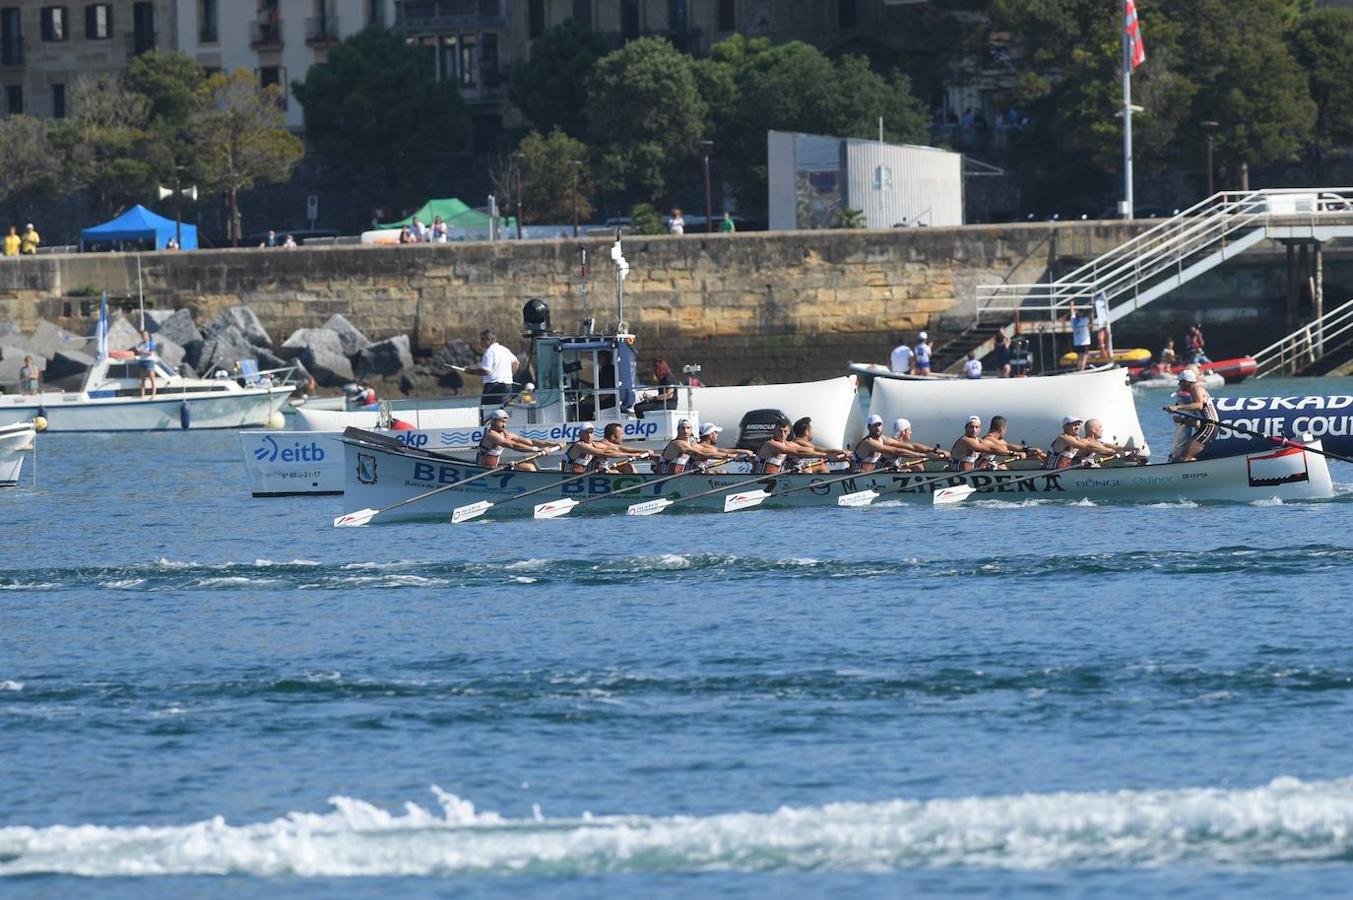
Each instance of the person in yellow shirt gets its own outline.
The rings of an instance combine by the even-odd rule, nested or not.
[[[21,245],[20,252],[25,255],[31,255],[36,254],[37,248],[40,243],[40,235],[36,231],[32,223],[28,223],[25,231],[21,239]]]
[[[15,226],[10,226],[8,233],[3,240],[3,256],[15,256],[19,254],[21,244],[21,240],[16,231]]]

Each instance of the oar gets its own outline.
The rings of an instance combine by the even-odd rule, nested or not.
[[[731,512],[758,506],[766,500],[800,491],[826,486],[857,478],[871,473],[853,472],[846,475],[780,490],[771,493],[762,491],[734,495],[725,502],[724,512]],[[918,457],[902,465],[902,468],[907,468],[926,461],[926,457]]]
[[[626,515],[645,516],[657,514],[676,503],[688,501],[754,484],[764,484],[769,481],[771,487],[773,487],[776,476],[763,474],[760,477],[715,488],[695,494],[674,499],[660,498],[629,506],[626,511]],[[736,501],[741,495],[732,494],[725,499],[725,510],[729,503]]]
[[[870,489],[843,495],[837,499],[838,505],[846,507],[859,507],[869,505],[877,498],[888,494],[897,493],[931,485],[947,479],[958,473],[946,472],[945,474],[881,492]],[[1008,457],[1005,462],[1013,461],[1014,457]]]
[[[518,494],[501,501],[496,504],[492,501],[484,500],[454,509],[450,521],[455,524],[471,520],[480,516],[495,506],[519,500],[544,492],[557,489],[582,480],[592,475],[609,473],[621,462],[627,460],[621,459],[595,470],[590,470],[566,479]]]
[[[375,516],[388,511],[464,485],[517,466],[553,452],[558,448],[550,448],[497,468],[489,469],[482,473],[432,490],[413,497],[404,499],[379,509],[367,508],[343,515],[333,520],[334,527],[359,527],[369,523]]]
[[[686,475],[699,474],[719,467],[733,461],[737,457],[730,457],[713,464],[701,472],[690,470],[649,481],[645,481],[614,491],[579,501],[571,498],[565,498],[536,505],[533,516],[539,519],[551,519],[565,515],[574,508],[636,490],[664,483]]]
[[[1211,424],[1226,428],[1232,431],[1269,441],[1279,446],[1301,449],[1305,451],[1343,462],[1353,463],[1353,457],[1336,454],[1279,436],[1273,436],[1235,425],[1229,422],[1210,419],[1179,410],[1170,414],[1194,419],[1205,424]],[[1169,412],[1168,406],[1164,408]]]
[[[1019,484],[1053,476],[1074,469],[1090,468],[1093,464],[1117,458],[1117,453],[1095,457],[1090,457],[1078,463],[1059,469],[1041,471],[1031,475],[1004,482],[1005,485]],[[932,501],[934,505],[957,505],[978,490],[970,484],[960,484],[932,492]]]

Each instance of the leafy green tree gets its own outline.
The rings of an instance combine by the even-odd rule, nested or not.
[[[122,86],[131,94],[144,98],[147,118],[145,129],[147,133],[142,160],[150,168],[153,178],[160,183],[172,184],[176,175],[188,166],[194,155],[191,141],[190,120],[197,108],[199,91],[206,77],[203,67],[184,54],[154,50],[135,56],[121,75]]]
[[[594,211],[590,198],[595,190],[586,164],[587,146],[557,128],[547,137],[533,131],[522,140],[516,152],[521,155],[522,187],[524,198],[524,223],[553,223],[572,222],[575,208],[580,222],[588,221]]]
[[[28,217],[32,202],[42,195],[55,192],[61,184],[63,172],[53,146],[49,124],[35,117],[21,114],[0,119],[0,158],[6,162],[0,169],[0,203],[15,219]]]
[[[229,240],[237,246],[241,235],[241,224],[238,203],[238,194],[258,184],[285,182],[304,153],[301,141],[287,130],[280,104],[280,89],[274,85],[261,90],[253,74],[241,68],[231,73],[217,73],[208,78],[199,89],[197,107],[191,120],[191,132],[197,147],[196,172],[205,191],[224,193],[228,210],[227,227]]]
[[[1313,145],[1317,164],[1316,181],[1323,181],[1323,160],[1331,149],[1353,145],[1353,10],[1329,8],[1318,11],[1301,22],[1290,35],[1290,42],[1294,56],[1306,73],[1316,113],[1313,134]]]
[[[699,93],[692,60],[672,47],[665,39],[640,38],[598,60],[589,81],[586,109],[592,143],[597,153],[599,173],[604,185],[658,205],[668,190],[673,170],[697,154],[699,140],[706,138],[709,109]]]
[[[651,203],[638,203],[631,209],[631,227],[634,233],[645,235],[655,235],[668,233],[663,218],[656,208]]]
[[[127,90],[116,74],[77,78],[69,93],[69,117],[53,129],[52,140],[62,165],[64,182],[76,190],[87,190],[93,211],[100,215],[111,214],[152,195],[156,181],[149,131],[149,103],[145,97]]]
[[[453,84],[437,80],[422,53],[388,30],[369,28],[332,47],[325,62],[311,67],[304,82],[293,83],[293,93],[304,108],[306,134],[335,180],[376,172],[395,195],[391,205],[422,198],[437,181],[439,165],[448,154],[463,149],[469,141],[469,119],[464,105]]]
[[[587,97],[587,80],[597,60],[613,49],[610,42],[598,32],[579,26],[571,18],[560,25],[549,29],[532,42],[529,59],[513,65],[509,73],[508,95],[536,130],[545,135],[558,128],[575,138],[584,138],[588,132],[585,111]]]

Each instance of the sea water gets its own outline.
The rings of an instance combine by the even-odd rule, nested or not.
[[[1345,890],[1353,878],[1353,651],[1349,636],[1353,500],[1298,504],[1108,506],[973,500],[954,509],[880,502],[869,508],[331,528],[340,498],[250,499],[234,434],[192,433],[49,436],[39,439],[38,486],[0,492],[0,894],[24,896],[390,896],[507,894],[542,897],[1074,892],[1112,897],[1305,895]],[[1138,402],[1152,444],[1169,444],[1160,392]],[[1347,392],[1348,381],[1245,385],[1249,393]],[[1353,483],[1353,467],[1334,465],[1335,482]]]

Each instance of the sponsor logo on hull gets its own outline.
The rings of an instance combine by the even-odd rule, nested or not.
[[[378,466],[376,456],[369,454],[357,453],[356,476],[359,483],[373,486],[378,480]]]

